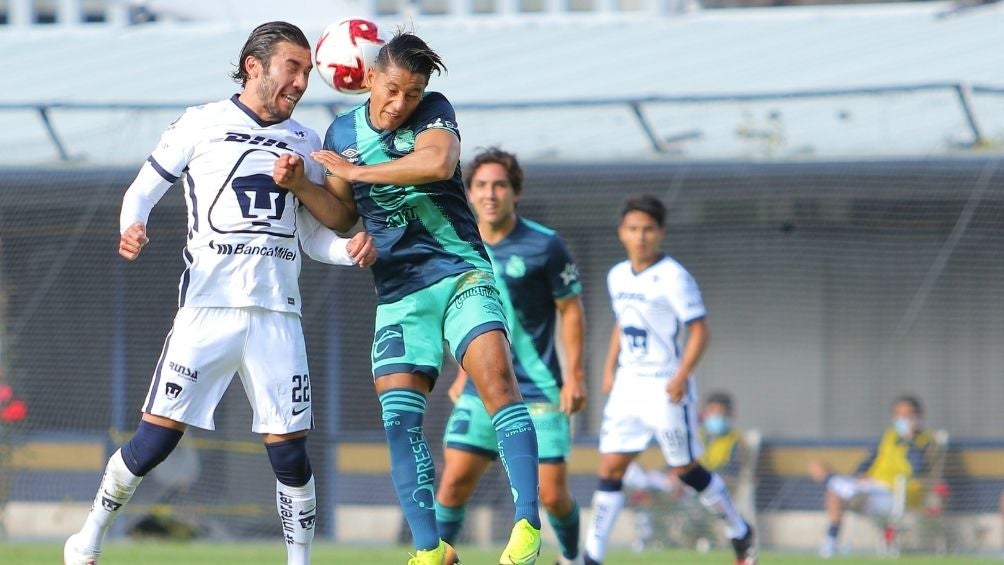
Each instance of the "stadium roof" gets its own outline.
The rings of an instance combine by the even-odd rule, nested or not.
[[[510,17],[418,19],[412,27],[447,60],[449,74],[433,78],[430,89],[443,91],[456,105],[466,148],[498,144],[535,160],[735,159],[893,157],[1000,151],[1004,135],[1004,4],[956,10],[947,3],[829,6],[703,11],[668,16]],[[183,106],[227,97],[238,89],[227,77],[251,24],[161,22],[131,27],[98,26],[0,31],[0,112],[19,140],[0,154],[0,164],[58,162],[61,157],[36,109],[10,109],[20,104],[163,104],[165,109],[50,109],[48,118],[69,157],[83,163],[137,165]],[[324,104],[348,104],[363,100],[338,96],[315,79],[296,114],[299,120],[323,132],[331,116]],[[311,38],[317,37],[326,22],[296,21]],[[561,106],[561,102],[595,100],[603,104]],[[377,20],[385,31],[399,22]],[[649,100],[634,107],[618,100]],[[868,91],[875,87],[898,87],[891,92]],[[957,84],[974,86],[973,91],[952,88]],[[968,97],[970,116],[961,102]],[[558,106],[533,106],[541,101]],[[978,131],[981,145],[973,149]]]

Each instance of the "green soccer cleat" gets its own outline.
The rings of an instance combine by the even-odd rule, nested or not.
[[[541,539],[540,530],[534,527],[525,519],[521,519],[514,525],[508,542],[499,561],[499,565],[534,565],[540,552],[541,546]]]
[[[458,554],[452,546],[440,539],[438,546],[434,549],[426,550],[420,550],[410,558],[407,565],[460,565],[460,559]]]

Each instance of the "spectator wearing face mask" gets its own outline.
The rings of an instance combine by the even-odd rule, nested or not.
[[[702,442],[705,446],[705,452],[700,459],[703,466],[709,470],[719,473],[728,481],[735,478],[738,473],[740,465],[741,434],[733,425],[733,405],[731,396],[727,393],[721,392],[715,392],[708,396],[701,414],[701,436]]]
[[[893,489],[898,476],[906,479],[906,502],[909,507],[923,497],[923,486],[917,477],[923,475],[927,470],[931,449],[935,444],[933,436],[922,428],[923,411],[919,400],[913,396],[900,396],[893,404],[891,425],[884,431],[866,459],[859,464],[854,476],[834,474],[823,462],[814,461],[809,464],[809,472],[813,479],[825,485],[825,509],[830,523],[819,552],[823,558],[832,557],[836,551],[842,518],[845,511],[851,509],[872,516],[880,517],[889,516],[893,510],[894,497]]]

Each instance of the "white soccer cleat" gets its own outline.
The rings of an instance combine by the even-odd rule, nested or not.
[[[64,546],[64,565],[97,565],[100,553],[86,549],[82,545],[78,543],[78,538],[79,534],[74,534],[68,538]]]
[[[566,559],[563,555],[559,555],[555,564],[556,565],[584,565],[584,560],[583,555],[581,552],[576,558],[572,559]]]
[[[836,554],[838,549],[837,542],[834,538],[828,537],[827,536],[818,551],[818,555],[823,559],[832,559]]]

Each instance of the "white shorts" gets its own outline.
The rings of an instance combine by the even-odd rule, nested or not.
[[[667,379],[658,377],[641,377],[625,374],[619,371],[609,398],[604,409],[600,433],[599,453],[637,453],[645,450],[653,438],[657,441],[668,465],[674,467],[684,466],[698,459],[703,452],[703,447],[697,435],[696,392],[693,378],[689,379],[688,391],[681,403],[672,403],[666,391]]]
[[[871,516],[889,516],[892,512],[894,501],[893,494],[889,488],[883,484],[867,479],[859,479],[855,477],[843,475],[832,475],[826,483],[826,488],[844,501],[859,500],[862,506],[860,511]]]
[[[235,373],[239,375],[253,411],[252,432],[282,434],[313,428],[311,394],[305,346],[300,317],[296,314],[253,308],[221,308],[183,307],[177,312],[172,330],[168,335],[143,407],[145,412],[209,430],[215,429],[214,412]]]

